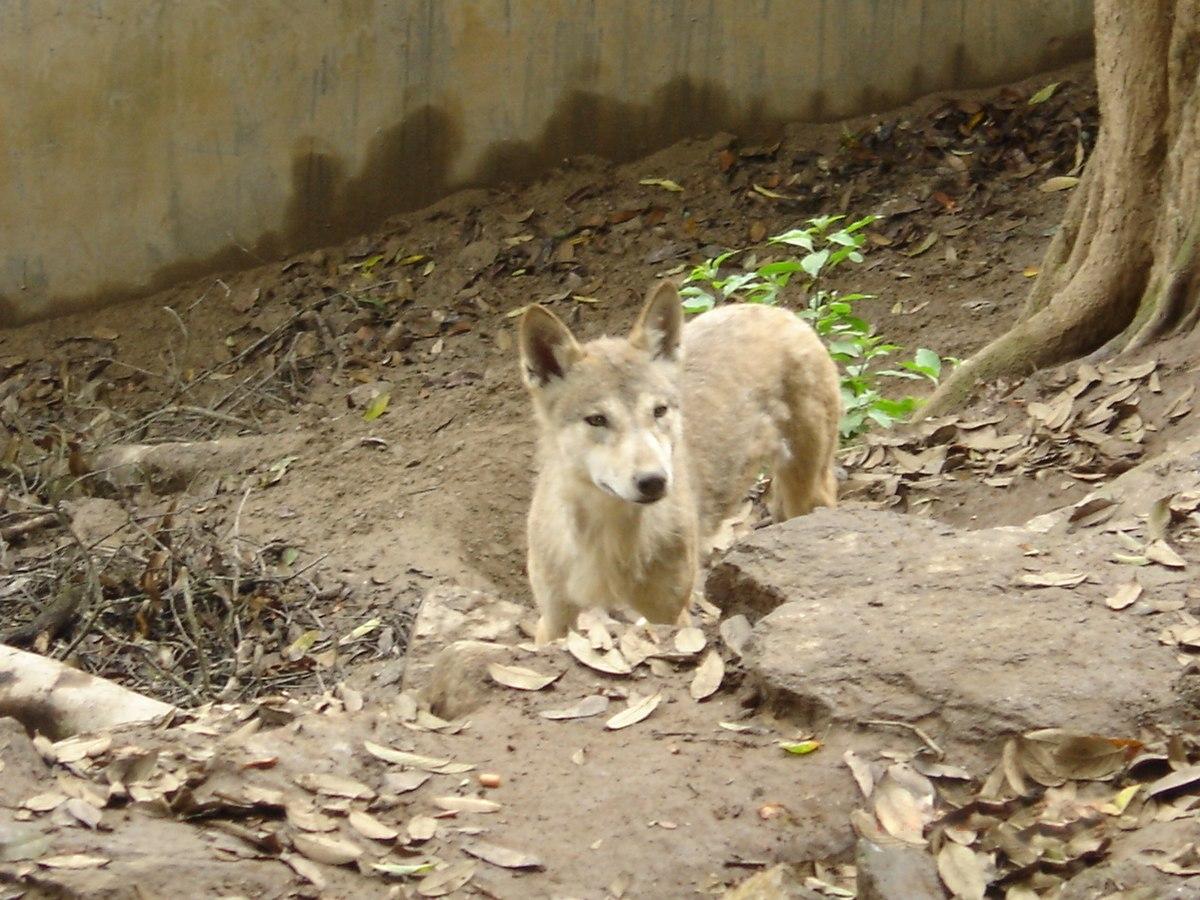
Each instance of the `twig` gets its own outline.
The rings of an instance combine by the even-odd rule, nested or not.
[[[15,647],[23,647],[32,644],[40,635],[45,634],[47,641],[53,641],[72,619],[85,596],[86,592],[74,585],[64,584],[60,589],[56,597],[29,623],[12,629],[0,636],[0,642]]]
[[[48,512],[11,525],[0,528],[0,539],[7,541],[11,540],[42,528],[48,527],[60,521],[59,515],[54,512]]]
[[[945,754],[942,748],[923,730],[919,727],[899,720],[859,720],[857,724],[868,726],[891,727],[909,730],[922,740],[936,755],[938,759],[944,758]]]
[[[183,596],[186,626],[185,631],[188,635],[196,653],[201,679],[201,684],[204,695],[208,696],[210,692],[210,678],[207,658],[203,648],[200,625],[196,615],[189,573],[186,567],[181,567],[178,579]]]
[[[169,406],[162,409],[159,414],[189,414],[208,418],[250,430],[254,430],[257,426],[246,420],[217,410],[196,406]]]

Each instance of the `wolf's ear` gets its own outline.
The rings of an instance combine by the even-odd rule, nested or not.
[[[678,358],[683,320],[681,299],[676,286],[668,280],[663,280],[650,289],[642,311],[630,335],[630,342],[648,351],[655,357],[673,360]]]
[[[519,332],[519,349],[523,376],[526,383],[530,388],[542,387],[555,378],[561,378],[582,355],[582,350],[569,329],[548,310],[539,305],[530,305],[522,316]]]

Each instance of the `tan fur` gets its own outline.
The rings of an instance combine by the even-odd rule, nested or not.
[[[730,305],[705,314],[683,327],[679,296],[674,286],[664,281],[651,290],[639,320],[627,339],[602,338],[580,345],[563,323],[542,307],[532,306],[522,319],[519,340],[522,368],[540,430],[540,467],[528,520],[528,571],[540,616],[536,638],[541,643],[564,635],[582,609],[630,607],[651,622],[670,623],[683,617],[696,582],[702,545],[740,504],[761,469],[774,473],[769,507],[776,522],[836,503],[835,457],[841,393],[835,364],[812,329],[788,310],[755,305]]]

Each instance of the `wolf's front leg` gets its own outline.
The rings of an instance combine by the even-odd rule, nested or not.
[[[579,612],[578,608],[564,602],[538,597],[540,615],[535,631],[535,645],[540,647],[554,640],[564,637],[570,628],[574,626]]]

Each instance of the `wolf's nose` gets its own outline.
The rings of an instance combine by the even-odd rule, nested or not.
[[[667,480],[663,474],[651,474],[636,477],[636,485],[642,502],[651,502],[661,499],[666,492]]]

